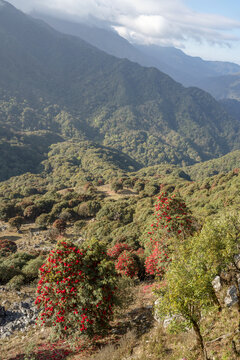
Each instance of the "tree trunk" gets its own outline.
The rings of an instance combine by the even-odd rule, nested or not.
[[[200,329],[198,324],[195,320],[191,318],[191,323],[192,321],[193,328],[197,337],[197,341],[200,348],[201,348],[202,356],[203,360],[209,360],[204,343],[203,338],[201,334]]]
[[[238,274],[234,273],[233,278],[234,284],[236,288],[238,301],[237,300],[238,316],[238,330],[240,333],[240,292],[238,280],[237,275]]]

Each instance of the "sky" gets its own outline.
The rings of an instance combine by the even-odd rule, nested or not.
[[[173,46],[181,49],[190,56],[199,56],[206,60],[213,60],[230,61],[240,64],[240,0],[7,0],[12,4],[25,12],[37,11],[76,21],[86,21],[89,19],[105,26],[114,28],[120,35],[124,37],[132,43],[151,44],[156,44],[166,46]]]

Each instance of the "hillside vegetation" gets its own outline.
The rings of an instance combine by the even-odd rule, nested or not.
[[[5,2],[0,11],[0,37],[1,41],[0,68],[1,120],[10,132],[14,129],[21,137],[26,132],[43,130],[52,132],[61,138],[68,139],[73,138],[90,140],[126,153],[143,166],[165,163],[192,165],[197,162],[221,156],[239,147],[239,122],[228,114],[210,95],[196,88],[187,89],[156,69],[142,67],[125,59],[117,59],[100,51],[78,38],[62,34],[54,30],[47,25],[22,13],[9,4]],[[11,176],[20,173],[9,170]],[[24,165],[19,164],[20,169],[26,170]],[[36,168],[39,160],[31,167]],[[4,167],[10,166],[5,162]],[[11,151],[16,153],[13,147]]]

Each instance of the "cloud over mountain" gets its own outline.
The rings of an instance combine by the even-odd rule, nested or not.
[[[231,46],[232,42],[239,41],[240,37],[234,34],[233,30],[240,29],[240,22],[227,17],[216,14],[199,13],[191,9],[184,4],[182,0],[87,0],[53,0],[49,2],[48,0],[9,0],[13,5],[25,11],[29,12],[33,10],[49,13],[65,18],[76,20],[93,20],[97,22],[104,22],[113,27],[124,37],[133,42],[150,43],[183,47],[185,42],[189,40],[193,40],[199,42]]]

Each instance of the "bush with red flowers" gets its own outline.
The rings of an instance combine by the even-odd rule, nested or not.
[[[137,255],[130,251],[125,250],[121,252],[115,263],[116,270],[122,275],[132,278],[137,276],[139,271],[139,263],[137,260]]]
[[[126,251],[131,251],[132,249],[127,243],[123,243],[119,242],[120,243],[116,243],[113,247],[109,249],[107,253],[112,259],[117,260],[119,256],[123,251],[128,250]]]
[[[113,247],[109,249],[107,254],[114,260],[116,269],[119,274],[132,278],[137,276],[142,279],[143,279],[145,275],[144,260],[144,250],[141,248],[136,251],[127,243],[116,243]]]
[[[51,325],[59,336],[66,336],[79,333],[91,337],[95,335],[104,333],[108,328],[113,315],[113,308],[118,302],[118,297],[116,294],[117,274],[112,260],[107,256],[104,245],[100,241],[93,240],[89,242],[85,242],[82,250],[75,244],[69,241],[62,241],[58,243],[55,249],[51,251],[46,262],[40,269],[40,279],[37,290],[37,297],[35,302],[41,311],[38,320],[42,325]]]
[[[0,239],[0,256],[9,256],[11,254],[16,252],[17,250],[17,246],[15,242],[11,240],[7,239]]]
[[[171,260],[168,255],[167,247],[164,245],[162,241],[155,241],[157,242],[153,243],[153,247],[150,255],[146,258],[145,265],[146,273],[159,277],[163,276],[166,270],[168,265]]]
[[[167,244],[169,238],[173,237],[182,240],[188,236],[193,234],[194,228],[194,221],[189,210],[184,202],[180,197],[175,195],[169,196],[165,193],[162,193],[159,197],[155,205],[155,221],[151,225],[151,231],[148,232],[150,239],[146,245],[146,249],[149,254],[145,262],[145,269],[148,274],[161,277],[165,272],[170,261],[169,252]]]
[[[154,232],[161,230],[161,233],[166,236],[171,237],[185,238],[193,233],[194,228],[193,223],[193,218],[190,212],[185,203],[181,197],[176,195],[168,196],[167,193],[162,193],[159,197],[155,205],[155,216],[156,220],[154,224],[152,224],[152,230],[149,234],[154,234]]]

